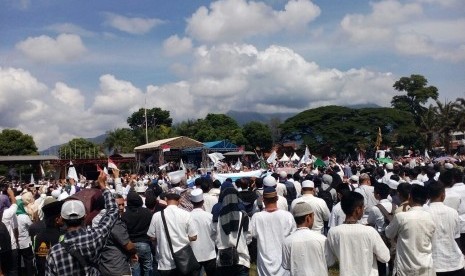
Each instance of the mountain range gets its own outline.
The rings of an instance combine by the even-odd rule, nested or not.
[[[268,124],[272,120],[276,120],[280,122],[284,122],[285,120],[298,114],[299,113],[269,113],[249,112],[230,110],[226,114],[235,120],[238,124],[242,126],[252,121],[255,121]],[[59,144],[51,147],[45,150],[39,152],[40,155],[58,155],[58,149],[65,144]],[[102,144],[105,140],[108,134],[103,134],[96,137],[90,138],[85,139],[89,141],[98,144]],[[362,104],[358,105],[352,105],[344,106],[355,109],[368,108],[378,108],[381,106],[374,104]]]

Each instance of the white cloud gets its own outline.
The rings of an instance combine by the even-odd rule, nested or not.
[[[85,29],[79,26],[72,23],[55,23],[44,28],[47,30],[51,31],[61,34],[59,33],[75,34],[80,36],[87,37],[95,36],[95,33],[91,31]]]
[[[100,77],[100,91],[98,91],[91,109],[94,112],[98,114],[113,115],[120,114],[125,111],[134,110],[136,106],[139,106],[143,103],[144,95],[141,90],[132,85],[130,82],[116,79],[113,75],[104,75]]]
[[[462,18],[455,19],[453,18],[441,19],[430,18],[430,14],[426,10],[424,6],[428,4],[445,8],[452,8],[456,3],[456,1],[446,1],[444,4],[434,0],[421,0],[410,2],[404,4],[396,0],[383,0],[379,2],[370,3],[372,9],[370,13],[366,14],[349,14],[344,17],[340,23],[342,31],[354,45],[376,49],[383,49],[392,50],[402,55],[431,57],[433,59],[454,62],[459,62],[465,60],[465,20]]]
[[[163,47],[165,55],[170,56],[175,56],[187,53],[192,50],[192,43],[191,39],[186,37],[182,38],[179,38],[178,35],[174,35],[172,36],[171,36],[163,42]]]
[[[202,6],[187,20],[188,24],[185,31],[192,37],[198,40],[211,42],[226,41],[235,41],[254,36],[265,35],[272,34],[282,30],[298,30],[303,28],[321,14],[320,8],[308,0],[292,0],[288,2],[282,11],[276,11],[271,7],[262,2],[249,1],[243,0],[220,0],[210,4],[209,8]]]
[[[163,23],[163,21],[159,19],[155,18],[127,17],[111,13],[106,13],[106,17],[105,24],[121,31],[126,32],[132,34],[139,35],[147,33],[151,31],[155,27]]]
[[[84,109],[85,99],[84,97],[78,89],[72,88],[65,84],[66,83],[59,82],[55,84],[55,88],[51,91],[52,96],[56,98],[58,100],[63,104],[73,108],[77,108]]]
[[[387,41],[392,38],[395,30],[393,27],[396,24],[403,23],[422,14],[422,8],[420,4],[415,3],[401,4],[400,2],[393,0],[385,0],[374,3],[369,3],[372,7],[372,11],[369,15],[355,14],[351,14],[347,15],[342,19],[341,24],[342,29],[349,37],[353,42],[382,41]]]
[[[74,60],[87,51],[81,39],[78,35],[70,34],[59,34],[56,39],[44,35],[37,37],[30,37],[16,44],[16,48],[22,52],[26,56],[34,61],[48,63],[62,63]]]

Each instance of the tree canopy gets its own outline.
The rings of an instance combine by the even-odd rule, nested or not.
[[[400,111],[390,108],[372,108],[354,109],[338,106],[326,106],[304,111],[286,120],[281,126],[283,140],[302,140],[304,145],[308,145],[313,152],[317,152],[325,155],[334,154],[354,154],[356,149],[368,150],[373,150],[379,126],[381,128],[383,136],[383,144],[390,145],[394,143],[401,144],[408,146],[415,142],[415,126],[413,122],[412,117],[409,113]]]
[[[255,122],[253,121],[248,123],[243,126],[243,132],[245,137],[247,141],[247,148],[252,150],[257,148],[257,147],[261,150],[270,150],[272,146],[272,133],[269,126],[259,122]]]
[[[37,151],[38,149],[36,145],[32,136],[27,134],[23,134],[21,131],[13,129],[5,129],[0,132],[0,155],[37,155],[38,153]]]
[[[394,108],[411,113],[414,118],[416,123],[419,124],[421,121],[420,117],[425,113],[427,109],[424,105],[430,100],[437,100],[438,96],[438,89],[434,86],[427,86],[428,82],[424,76],[420,75],[413,74],[409,77],[402,77],[394,83],[393,87],[398,91],[408,93],[405,95],[397,95],[392,98],[391,104]]]
[[[114,150],[119,153],[133,153],[134,149],[138,144],[138,140],[135,134],[131,129],[127,128],[119,128],[112,131],[107,132],[107,136],[104,142],[104,146],[109,150]]]
[[[66,144],[62,145],[59,150],[60,158],[65,159],[70,159],[91,158],[98,158],[103,155],[104,155],[99,145],[96,144],[89,141],[84,138],[76,138],[71,140]]]
[[[170,118],[170,112],[157,107],[155,108],[147,109],[147,128],[155,128],[161,125],[165,125],[166,126],[171,127],[172,123],[172,118]],[[127,122],[131,129],[135,130],[136,129],[145,129],[145,108],[141,108],[135,112],[129,117],[128,116]]]

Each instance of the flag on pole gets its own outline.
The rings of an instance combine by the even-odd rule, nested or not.
[[[238,171],[241,169],[242,165],[242,164],[239,158],[238,159],[234,167],[235,170]]]
[[[169,166],[169,163],[167,163],[158,167],[160,171],[161,170],[162,170]]]
[[[119,170],[115,163],[109,158],[108,159],[108,168],[115,169],[115,170]]]
[[[31,184],[35,184],[35,182],[33,174],[31,173],[30,185]]]
[[[427,149],[425,149],[425,153],[424,154],[425,158],[426,158],[430,159]]]
[[[72,162],[70,160],[70,166],[68,170],[68,175],[67,173],[68,178],[73,179],[77,182],[79,181],[79,179],[75,168]]]
[[[180,169],[182,169],[185,173],[187,171],[183,162],[181,158],[180,163]]]
[[[309,157],[311,156],[308,146],[306,146],[304,154],[300,160],[298,164],[298,166],[302,165],[303,164],[311,163],[313,160]]]
[[[97,171],[100,172],[102,171],[102,169],[97,163],[96,165]]]
[[[165,144],[167,145],[162,145],[161,148],[163,152],[171,151],[170,150],[170,145],[169,145]]]
[[[277,155],[276,151],[273,151],[271,155],[270,155],[266,161],[268,162],[266,163],[272,164],[270,163],[275,164],[276,162]]]
[[[109,174],[107,167],[103,167],[105,168],[103,170],[106,175],[110,175]]]
[[[40,166],[41,172],[41,176],[44,177],[45,177],[45,173],[43,168],[41,164]]]

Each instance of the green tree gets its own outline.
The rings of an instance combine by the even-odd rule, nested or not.
[[[107,132],[107,136],[104,142],[104,145],[109,151],[114,150],[120,153],[132,153],[135,147],[139,144],[137,138],[134,134],[133,130],[126,128],[119,128],[112,131]]]
[[[421,120],[421,116],[423,115],[427,108],[423,106],[429,99],[437,100],[438,96],[438,89],[434,86],[427,86],[428,82],[426,78],[421,75],[416,75],[414,74],[409,77],[403,77],[396,81],[393,86],[397,91],[406,92],[406,95],[397,95],[392,98],[391,104],[394,108],[411,113],[413,116],[418,126]]]
[[[423,136],[425,143],[425,148],[429,150],[433,149],[432,148],[433,143],[433,139],[437,131],[439,124],[438,125],[438,120],[437,107],[430,105],[426,111],[420,118],[421,119],[419,127],[420,128],[420,132]]]
[[[361,145],[366,146],[373,150],[374,145],[378,131],[378,127],[381,128],[383,136],[383,145],[392,146],[402,144],[409,146],[416,142],[416,127],[410,114],[390,108],[371,108],[353,109],[345,107],[335,106],[326,106],[313,109],[307,110],[287,119],[280,127],[283,134],[283,141],[292,140],[303,141],[303,145],[308,145],[312,153],[317,153],[325,155],[336,154],[342,155],[355,154],[355,149]]]
[[[105,155],[104,154],[100,146],[87,140],[83,138],[75,138],[60,147],[59,152],[60,158],[65,159],[70,159],[93,158],[98,158]]]
[[[248,149],[254,149],[258,147],[262,150],[267,150],[271,149],[272,145],[272,134],[269,126],[260,122],[253,121],[248,123],[243,126],[243,131],[244,135],[248,142]]]
[[[0,132],[0,155],[38,155],[37,149],[38,150],[32,136],[27,134],[23,134],[21,131],[13,129],[5,129]]]
[[[446,153],[450,153],[450,149],[451,135],[452,132],[457,129],[458,114],[458,110],[459,106],[456,102],[447,102],[441,103],[440,101],[436,101],[437,105],[437,113],[438,127],[437,131],[441,138],[445,149]]]
[[[171,127],[172,123],[172,118],[170,118],[170,112],[157,107],[155,108],[147,109],[147,128],[151,128],[154,129],[159,126],[163,125]],[[135,112],[129,117],[128,116],[127,122],[131,129],[135,130],[136,129],[145,129],[145,108],[141,108]]]

